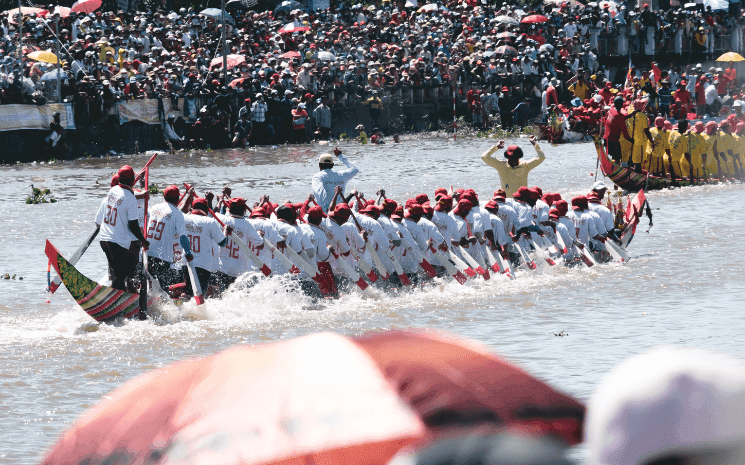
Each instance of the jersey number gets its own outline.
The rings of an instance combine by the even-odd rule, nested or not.
[[[118,212],[117,209],[107,205],[107,210],[104,218],[104,222],[109,225],[111,226],[115,226],[117,221]]]
[[[226,247],[229,253],[229,257],[235,259],[239,259],[239,247],[230,238]]]
[[[149,225],[148,230],[148,239],[160,240],[166,223],[160,222],[155,221],[157,220],[152,220]]]
[[[193,253],[200,253],[201,245],[200,236],[196,235],[195,236],[189,235],[188,234],[191,251]]]

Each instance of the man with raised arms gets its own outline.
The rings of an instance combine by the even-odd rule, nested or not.
[[[341,187],[342,196],[347,182],[357,174],[359,170],[353,163],[349,162],[338,147],[334,149],[334,154],[348,169],[333,172],[334,160],[331,154],[321,154],[319,158],[319,166],[320,172],[315,174],[312,179],[312,187],[316,201],[322,208],[324,212],[328,211],[330,205],[335,195],[337,187]]]
[[[515,145],[509,146],[505,152],[505,157],[508,161],[498,160],[492,157],[493,154],[504,147],[505,141],[502,140],[482,155],[481,158],[484,162],[498,171],[501,185],[507,195],[515,193],[519,188],[528,184],[528,175],[530,171],[538,166],[545,160],[545,156],[538,144],[535,137],[531,136],[529,140],[534,147],[537,153],[538,157],[522,163],[520,160],[523,156],[523,152],[521,148]]]

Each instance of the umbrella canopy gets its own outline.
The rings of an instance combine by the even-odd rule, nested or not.
[[[523,18],[522,17],[521,23],[525,24],[540,23],[547,22],[548,20],[549,19],[545,16],[541,15],[530,15]]]
[[[233,80],[228,84],[231,88],[235,88],[238,84],[242,84],[243,83],[245,79],[243,78],[238,78]]]
[[[219,20],[222,20],[222,10],[218,8],[208,8],[203,10],[198,14],[206,16]],[[225,13],[225,18],[226,22],[234,23],[234,19],[227,13]]]
[[[258,4],[258,0],[231,0],[225,4],[225,9],[249,9],[254,6]]]
[[[64,18],[69,16],[71,11],[71,8],[63,7],[58,5],[54,7],[54,13],[56,13],[60,15],[60,17]]]
[[[417,10],[420,13],[437,11],[439,7],[438,6],[438,5],[434,3],[430,3],[423,6]]]
[[[292,59],[293,58],[300,58],[301,56],[301,54],[299,52],[295,51],[289,51],[291,52],[287,52],[281,55],[282,58]]]
[[[302,32],[309,31],[310,27],[298,21],[286,24],[280,28],[278,32],[281,34],[289,34],[298,32]]]
[[[495,52],[490,50],[485,52],[484,52],[482,56],[485,58],[491,57],[491,56],[495,55]]]
[[[335,60],[335,56],[331,53],[330,52],[320,51],[322,52],[318,52],[317,57],[319,60],[324,61],[333,61]]]
[[[40,81],[56,81],[57,79],[57,70],[54,70],[47,72],[43,75],[40,77]],[[64,81],[68,79],[68,76],[66,72],[60,69],[59,74],[60,79]]]
[[[44,17],[48,15],[49,11],[44,9],[32,7],[20,7],[21,14],[26,15],[36,14],[38,18],[39,17]],[[13,24],[17,24],[17,16],[19,13],[19,8],[8,10],[3,13],[8,14],[9,22]]]
[[[43,464],[97,463],[114,462],[121,465],[136,463],[185,464],[257,465],[262,464],[302,465],[310,463],[344,463],[356,465],[383,465],[401,448],[424,436],[425,430],[417,416],[403,404],[374,362],[362,348],[345,337],[331,333],[321,333],[288,341],[251,347],[241,345],[213,356],[183,362],[145,374],[127,383],[90,410],[61,438],[44,459]]]
[[[518,20],[509,16],[504,15],[500,15],[495,18],[498,23],[505,24],[510,24],[515,25],[519,24]]]
[[[544,44],[539,47],[539,51],[542,52],[550,52],[554,50],[554,47],[550,44]]]
[[[735,52],[727,52],[720,56],[716,61],[730,62],[735,62],[744,61],[745,59],[739,54]]]
[[[234,54],[228,54],[227,57],[227,66],[229,70],[241,65],[246,61],[244,55]],[[223,57],[219,56],[212,59],[210,63],[210,68],[219,67],[217,68],[222,68],[223,62]]]
[[[516,34],[509,32],[503,32],[499,34],[498,33],[497,38],[500,38],[513,39],[517,37]]]
[[[518,54],[517,50],[513,47],[505,45],[496,48],[495,51],[496,54],[507,55],[509,54],[516,55]]]
[[[27,54],[28,58],[33,60],[47,63],[51,63],[56,64],[58,60],[57,56],[53,53],[46,51],[35,51]]]
[[[281,3],[274,11],[274,16],[281,12],[289,12],[296,9],[302,9],[305,7],[301,3],[291,0],[286,0]]]
[[[73,12],[81,12],[87,14],[93,12],[99,8],[100,8],[102,4],[102,0],[79,0],[72,5],[71,10]]]
[[[561,438],[568,444],[579,444],[582,439],[582,427],[585,409],[581,403],[534,378],[523,370],[488,352],[485,347],[444,334],[419,331],[389,331],[369,334],[355,339],[356,343],[364,348],[377,363],[393,385],[397,387],[399,394],[420,416],[434,434],[447,429],[449,425],[482,424],[509,426]]]

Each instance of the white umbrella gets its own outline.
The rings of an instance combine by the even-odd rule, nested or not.
[[[542,52],[549,52],[554,50],[554,48],[552,45],[548,44],[544,44],[539,47],[539,51]]]
[[[332,53],[324,51],[320,51],[322,52],[318,52],[317,56],[319,60],[326,61],[334,61],[335,57]]]
[[[217,19],[222,19],[222,10],[218,8],[208,8],[201,11],[199,14],[203,15]],[[225,13],[226,21],[233,23],[233,18],[227,13]]]
[[[40,77],[40,81],[56,81],[57,79],[57,70],[53,70],[46,73]],[[60,69],[59,74],[61,80],[67,80],[68,76],[66,72]]]
[[[512,24],[515,25],[519,24],[517,19],[504,15],[500,15],[495,18],[498,23],[508,24]]]

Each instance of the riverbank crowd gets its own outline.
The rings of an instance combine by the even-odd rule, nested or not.
[[[381,125],[386,104],[414,93],[423,99],[452,99],[453,91],[470,124],[486,128],[498,123],[508,130],[548,113],[549,102],[572,112],[583,125],[592,125],[598,114],[581,110],[596,88],[603,89],[610,78],[613,88],[624,85],[625,71],[610,75],[604,62],[629,55],[645,64],[634,71],[643,87],[652,56],[669,60],[670,92],[674,92],[689,73],[682,64],[712,58],[715,52],[742,49],[742,19],[739,3],[731,2],[726,11],[697,3],[684,10],[675,0],[653,9],[649,4],[603,1],[585,6],[569,0],[522,6],[455,1],[428,4],[380,2],[368,6],[333,3],[324,9],[287,1],[272,11],[261,11],[230,1],[224,23],[220,9],[196,9],[165,4],[114,11],[75,12],[64,8],[25,8],[23,18],[23,57],[18,54],[19,31],[17,9],[0,15],[0,103],[38,103],[60,99],[73,103],[76,122],[117,120],[117,102],[142,99],[166,100],[175,114],[171,124],[163,113],[164,136],[171,145],[219,148],[261,143],[306,142],[332,134],[330,108],[339,105],[363,105],[369,109],[372,132]],[[62,91],[57,91],[56,64],[27,58],[28,53],[46,50],[56,52],[55,31],[59,31]],[[738,81],[732,78],[720,89],[729,92]]]

